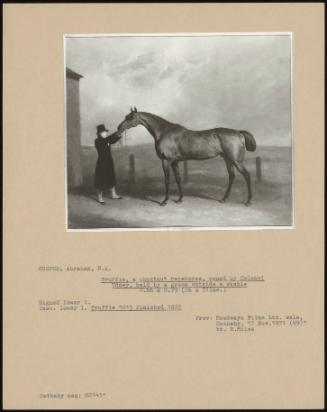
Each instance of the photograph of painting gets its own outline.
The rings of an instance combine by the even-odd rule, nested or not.
[[[288,33],[241,33],[177,34],[171,33],[166,35],[66,35],[64,39],[65,61],[66,153],[66,197],[67,230],[197,228],[293,227],[292,175],[292,35]]]

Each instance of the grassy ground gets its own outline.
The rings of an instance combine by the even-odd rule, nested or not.
[[[247,151],[245,165],[251,173],[253,185],[253,203],[249,208],[243,205],[247,192],[243,177],[237,174],[232,190],[229,201],[223,205],[217,201],[223,196],[228,180],[228,176],[224,161],[219,158],[202,161],[188,161],[188,183],[184,183],[184,200],[182,204],[177,204],[172,200],[177,198],[177,186],[171,174],[171,200],[167,206],[163,207],[158,205],[164,196],[163,173],[160,160],[156,156],[153,144],[127,147],[114,146],[113,155],[117,177],[117,188],[124,198],[120,200],[106,199],[106,205],[102,206],[96,202],[93,186],[93,178],[96,159],[95,149],[91,147],[83,147],[84,186],[71,192],[68,197],[68,227],[76,229],[105,228],[128,228],[177,226],[216,227],[251,226],[287,226],[292,224],[292,172],[291,149],[286,147],[260,147],[254,154]],[[129,181],[129,154],[134,154],[135,158],[136,179],[135,184]],[[262,160],[262,181],[257,181],[255,170],[255,156],[260,156]],[[180,164],[181,172],[183,178],[183,164]]]

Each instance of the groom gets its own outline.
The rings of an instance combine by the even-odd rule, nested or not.
[[[103,197],[103,191],[109,190],[111,199],[122,199],[116,192],[116,178],[113,159],[111,153],[111,145],[117,142],[121,138],[121,134],[118,132],[109,135],[109,131],[103,124],[97,125],[97,137],[95,140],[95,146],[98,153],[98,157],[95,170],[95,175],[94,184],[98,197],[98,202],[101,204],[105,204]]]

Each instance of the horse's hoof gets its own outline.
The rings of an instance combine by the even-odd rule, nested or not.
[[[167,205],[167,201],[162,201],[161,203],[160,201],[160,206],[166,206]]]
[[[251,201],[248,201],[243,204],[246,206],[250,206],[252,204]]]
[[[178,198],[180,199],[175,200],[175,203],[182,203],[183,202],[182,198]]]
[[[225,203],[226,199],[221,199],[217,201],[221,202],[219,203]]]

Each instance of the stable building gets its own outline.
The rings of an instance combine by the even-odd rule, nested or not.
[[[83,76],[66,67],[66,134],[67,178],[68,189],[74,188],[83,185],[83,179],[82,156],[81,137],[80,106],[80,95],[79,84],[80,80]]]

